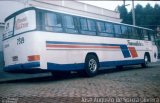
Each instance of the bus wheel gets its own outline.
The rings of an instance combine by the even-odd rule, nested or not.
[[[85,64],[85,70],[86,76],[91,77],[95,76],[96,75],[98,70],[99,64],[97,57],[93,55],[89,55],[86,57]]]
[[[141,64],[142,67],[145,68],[149,66],[149,58],[146,54],[144,57],[144,63]]]

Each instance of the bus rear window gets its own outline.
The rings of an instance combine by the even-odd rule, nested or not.
[[[14,34],[15,35],[25,32],[36,29],[36,15],[35,10],[28,10],[30,11],[26,11],[16,16],[15,19]]]
[[[13,32],[14,22],[14,18],[13,18],[9,20],[5,23],[5,31],[3,35],[3,39],[6,39],[13,36]]]
[[[16,12],[15,15],[13,14],[12,13],[13,17],[12,15],[11,19],[7,20],[5,23],[5,31],[3,35],[3,38],[4,40],[13,36],[16,35],[26,32],[33,30],[37,29],[36,28],[36,14],[35,10],[29,10],[22,12],[22,14],[20,11]],[[19,14],[18,12],[19,12],[20,12]]]

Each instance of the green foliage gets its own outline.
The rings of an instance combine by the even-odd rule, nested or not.
[[[127,10],[125,7],[126,6],[118,6],[118,10],[121,11],[120,16],[122,18],[127,18],[128,11]],[[129,21],[127,19],[123,19],[122,23],[123,21],[124,23]]]
[[[154,30],[159,26],[160,26],[160,5],[156,4],[155,5],[153,8],[150,4],[148,4],[144,7],[143,7],[139,4],[137,4],[135,8],[135,12],[136,24],[138,26],[150,28]],[[132,21],[132,9],[129,13],[123,4],[122,6],[118,6],[118,10],[120,14],[120,18],[121,18],[123,23],[129,24],[133,24]]]

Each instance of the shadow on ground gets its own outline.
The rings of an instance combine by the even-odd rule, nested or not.
[[[36,77],[24,79],[9,80],[7,81],[1,81],[0,84],[9,83],[37,83],[48,82],[59,81],[71,79],[83,78],[87,78],[86,77],[81,75],[78,73],[72,73],[66,77],[56,78],[55,77],[51,75],[40,77]],[[128,71],[143,69],[151,69],[155,67],[156,66],[151,66],[148,68],[142,68],[139,66],[131,66],[129,67],[125,67],[122,69],[121,70],[113,68],[109,69],[101,70],[99,71],[98,75],[101,75],[111,73],[121,72]]]

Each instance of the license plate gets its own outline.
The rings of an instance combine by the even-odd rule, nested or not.
[[[12,59],[12,61],[18,61],[18,56],[13,56]]]

